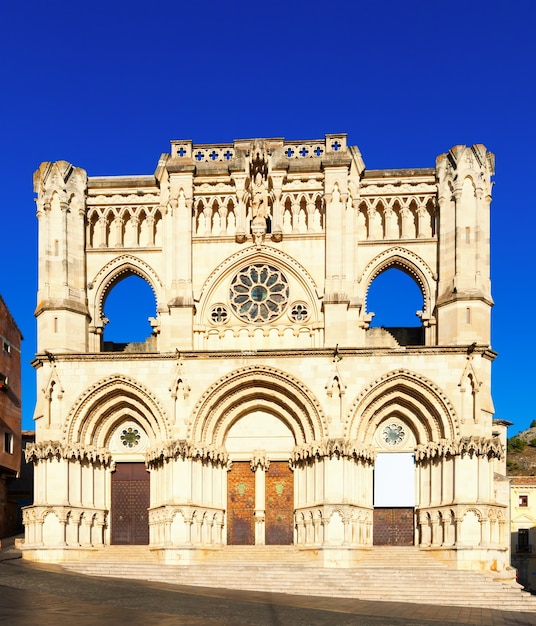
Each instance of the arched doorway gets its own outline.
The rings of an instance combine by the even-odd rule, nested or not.
[[[414,545],[415,471],[414,455],[410,452],[381,452],[376,455],[374,470],[374,488],[373,545]]]
[[[225,441],[225,445],[232,463],[227,482],[227,543],[231,545],[287,545],[293,543],[294,521],[293,475],[288,463],[295,441],[291,430],[280,418],[266,411],[255,410],[241,417],[229,428]]]
[[[150,505],[150,483],[149,474],[144,463],[135,463],[125,462],[116,464],[115,470],[112,474],[111,487],[111,543],[117,545],[145,545],[149,543],[148,509]]]
[[[379,423],[373,438],[376,455],[373,476],[373,545],[415,545],[415,514],[417,487],[414,452],[416,444],[415,434],[406,419],[395,411],[389,414]]]
[[[135,420],[131,418],[124,418],[122,422],[116,426],[109,439],[109,448],[116,464],[111,474],[110,503],[110,543],[117,545],[149,545],[149,518],[148,510],[150,506],[150,474],[144,461],[144,456],[148,443],[148,438],[142,426]]]

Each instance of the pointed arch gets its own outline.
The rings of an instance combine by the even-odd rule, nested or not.
[[[118,256],[101,268],[94,278],[88,285],[88,289],[94,290],[94,297],[92,311],[92,317],[94,321],[100,320],[103,316],[105,297],[113,286],[122,279],[130,275],[135,275],[141,278],[147,282],[151,288],[155,296],[156,302],[156,308],[158,311],[159,297],[162,288],[162,284],[157,274],[152,267],[137,257],[128,254]]]
[[[207,279],[201,289],[199,295],[196,299],[200,304],[197,314],[198,319],[203,320],[208,318],[208,308],[213,303],[212,294],[219,287],[226,276],[230,277],[247,263],[265,263],[272,264],[291,275],[304,289],[307,301],[311,306],[311,312],[310,319],[317,320],[321,318],[320,305],[320,296],[318,288],[312,277],[304,266],[282,251],[265,245],[260,252],[254,247],[248,248],[229,257],[222,263],[216,267]]]
[[[411,251],[399,246],[394,246],[379,254],[368,263],[361,275],[360,282],[363,286],[365,303],[370,286],[376,277],[384,271],[391,268],[399,269],[413,278],[417,283],[423,295],[423,313],[428,314],[432,312],[435,306],[434,297],[434,286],[437,278],[428,265],[421,257]]]
[[[189,436],[193,441],[211,445],[223,445],[226,433],[237,420],[253,410],[263,410],[275,416],[285,423],[292,432],[297,445],[320,439],[327,433],[327,422],[319,403],[310,389],[306,388],[302,382],[280,370],[266,366],[257,365],[243,368],[232,372],[216,381],[205,393],[195,407],[192,422],[189,428]]]
[[[383,422],[394,416],[405,422],[412,432],[418,445],[434,441],[455,439],[460,435],[458,420],[453,406],[437,385],[425,377],[404,369],[400,369],[388,373],[371,383],[355,400],[349,413],[347,436],[366,445],[371,445],[376,431]]]
[[[122,421],[133,420],[139,423],[146,433],[152,446],[169,439],[171,431],[171,424],[166,412],[152,392],[139,382],[120,374],[115,374],[98,381],[83,393],[74,404],[65,422],[63,437],[65,443],[78,443],[100,447],[108,447],[109,437]]]

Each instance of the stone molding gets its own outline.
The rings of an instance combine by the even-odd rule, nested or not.
[[[103,527],[107,526],[108,516],[108,511],[103,509],[98,509],[72,506],[52,505],[46,506],[33,506],[23,509],[23,520],[25,524],[34,523],[42,524],[48,514],[53,514],[63,523],[70,519],[79,524],[84,521],[88,523]]]
[[[129,377],[121,374],[113,374],[90,384],[72,405],[71,409],[64,423],[63,429],[65,438],[71,440],[75,438],[78,433],[85,433],[89,428],[93,437],[98,437],[99,431],[99,423],[93,420],[91,414],[92,408],[96,406],[109,396],[112,390],[116,395],[120,390],[122,398],[129,397],[136,398],[144,403],[149,409],[143,416],[140,412],[139,418],[140,424],[144,427],[149,438],[153,437],[165,439],[171,428],[171,423],[168,415],[160,401],[148,387]]]
[[[146,463],[148,467],[153,468],[163,465],[167,461],[178,459],[180,458],[184,460],[199,460],[210,463],[214,466],[226,467],[229,462],[229,455],[223,446],[208,445],[198,442],[193,442],[181,439],[169,441],[163,446],[155,446],[146,453]]]
[[[79,444],[63,444],[58,441],[45,441],[27,445],[25,452],[26,462],[36,464],[41,461],[56,459],[58,460],[62,459],[70,461],[86,461],[93,465],[101,465],[105,467],[111,466],[112,460],[111,453],[107,449],[89,445]]]
[[[373,448],[358,445],[355,441],[338,438],[335,439],[328,438],[304,444],[294,447],[291,458],[291,464],[297,465],[327,458],[344,458],[369,464],[373,464],[376,454]]]
[[[440,440],[446,434],[453,436],[459,435],[459,424],[454,407],[442,389],[430,379],[423,375],[404,368],[400,368],[386,373],[379,377],[364,388],[351,404],[346,423],[347,433],[365,441],[372,441],[373,434],[369,430],[375,431],[374,420],[386,402],[387,393],[396,391],[399,395],[402,388],[421,407],[424,415],[428,415],[428,427],[431,433],[435,433],[435,439]]]
[[[461,438],[454,440],[449,440],[443,439],[439,441],[432,441],[425,444],[418,444],[415,451],[415,459],[417,463],[425,463],[430,460],[443,459],[456,456],[485,457],[492,459],[503,460],[505,453],[504,448],[499,440],[482,437],[470,436]]]
[[[259,467],[263,471],[267,471],[270,465],[270,461],[267,457],[267,454],[265,450],[254,450],[252,458],[250,464],[251,469],[255,472]]]
[[[292,406],[292,410],[287,408],[288,415],[303,415],[307,427],[295,418],[289,425],[294,434],[296,440],[313,439],[328,430],[327,421],[320,403],[313,392],[298,378],[278,368],[255,363],[232,371],[220,378],[207,388],[194,408],[188,434],[194,439],[208,441],[222,440],[222,425],[236,407],[251,400],[253,388],[258,408],[262,408],[257,391],[261,391],[272,400],[278,393],[281,400]]]

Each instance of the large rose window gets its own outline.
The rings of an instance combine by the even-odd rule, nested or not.
[[[272,266],[264,264],[255,264],[240,271],[234,278],[230,287],[230,303],[235,313],[244,321],[258,324],[274,320],[281,315],[288,301],[289,291],[287,280],[281,271]]]

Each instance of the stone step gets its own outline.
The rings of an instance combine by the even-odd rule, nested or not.
[[[321,566],[317,550],[299,550],[293,546],[224,546],[217,549],[192,552],[203,562],[186,565],[165,565],[157,561],[158,553],[147,546],[108,546],[83,560],[63,564],[65,568],[89,575],[134,578],[183,585],[238,589],[308,595],[331,596],[369,600],[411,602],[441,605],[470,606],[511,610],[536,611],[536,597],[476,572],[455,570],[436,560],[429,554],[414,547],[379,547],[355,553],[359,560],[349,568]]]
[[[136,578],[169,583],[196,586],[207,586],[298,594],[349,597],[371,600],[383,600],[428,603],[430,604],[491,607],[512,610],[525,610],[536,611],[536,599],[528,594],[487,578],[475,572],[463,572],[446,569],[447,575],[423,572],[411,575],[406,570],[403,581],[398,571],[383,571],[380,578],[376,569],[361,568],[343,569],[300,567],[279,567],[267,568],[246,565],[213,569],[210,565],[178,566],[160,565],[156,567],[146,563],[119,564],[95,563],[64,564],[66,568],[90,575]]]

